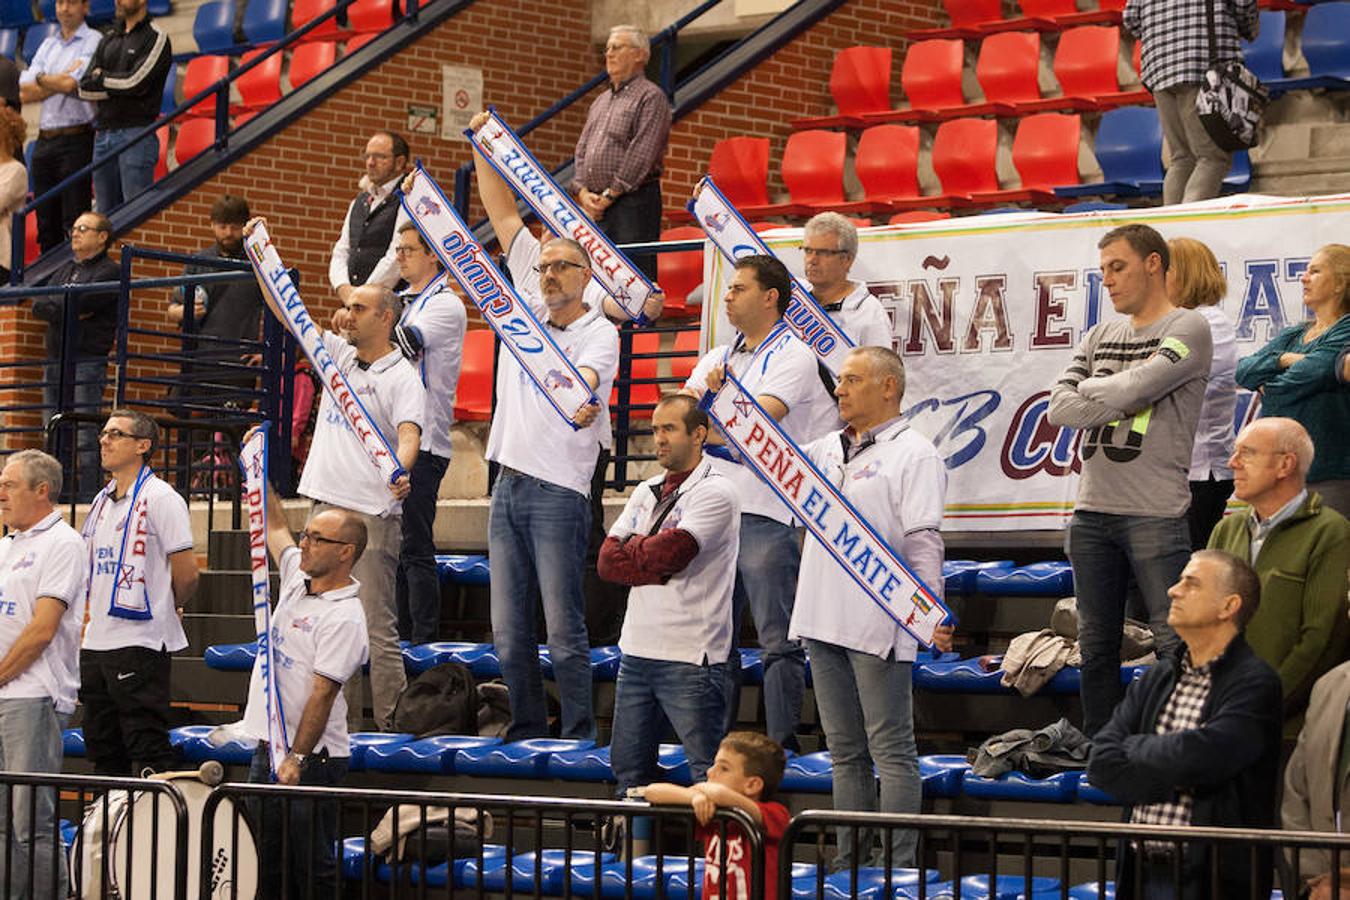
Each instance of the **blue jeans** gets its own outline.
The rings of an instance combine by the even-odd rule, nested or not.
[[[434,526],[439,488],[449,464],[449,459],[421,450],[410,474],[411,488],[402,505],[402,539],[396,586],[399,637],[417,645],[435,641],[438,637],[441,609],[440,585],[435,560]]]
[[[79,501],[90,501],[103,484],[98,434],[103,423],[79,424],[73,431],[63,430],[61,439],[58,443],[57,457],[61,462],[68,479],[63,492],[68,496],[73,489]],[[107,381],[108,360],[104,359],[81,359],[75,365],[71,404],[67,411],[82,413],[98,413],[104,409],[103,397]],[[60,365],[49,361],[44,370],[44,426],[55,412],[61,411],[60,382]],[[75,469],[71,469],[70,433],[75,433],[78,456]]]
[[[283,811],[281,800],[250,798],[247,805],[255,830],[255,841],[258,851],[258,896],[267,900],[274,898],[335,897],[337,868],[334,844],[338,837],[339,801],[289,800],[289,810]],[[349,764],[348,757],[330,757],[325,754],[311,754],[301,768],[300,785],[334,788],[345,778]],[[248,782],[264,784],[273,783],[267,745],[260,742],[252,758]],[[288,851],[283,861],[283,821],[290,826],[284,843]]]
[[[13,799],[8,796],[9,788],[0,788],[0,884],[9,884],[8,897],[23,900],[30,898],[65,898],[66,872],[60,854],[53,854],[56,818],[56,788],[15,787]],[[62,735],[68,716],[57,712],[51,698],[0,699],[0,770],[31,773],[60,773],[62,765]],[[7,883],[5,868],[11,858],[14,864]],[[13,809],[12,834],[6,818]],[[30,878],[29,863],[30,846],[33,857],[33,868]]]
[[[686,752],[693,782],[703,781],[723,737],[725,668],[722,663],[695,664],[624,656],[621,662],[617,683],[611,749],[611,764],[616,777],[620,796],[629,788],[661,780],[657,763],[664,721],[669,721]]]
[[[1149,621],[1160,657],[1175,648],[1179,640],[1166,621],[1171,604],[1166,591],[1176,583],[1190,556],[1190,536],[1187,518],[1124,516],[1081,511],[1074,513],[1066,533],[1066,552],[1073,568],[1079,623],[1079,641],[1082,653],[1081,691],[1085,734],[1093,737],[1108,721],[1124,693],[1120,680],[1120,653],[1127,592],[1132,576],[1149,615]]]
[[[737,641],[744,609],[748,605],[763,652],[763,693],[767,734],[787,749],[798,750],[795,733],[800,717],[805,687],[805,655],[801,642],[788,640],[788,629],[792,613],[800,562],[800,549],[796,532],[791,526],[759,515],[742,514],[737,571],[734,589],[733,640],[728,666],[727,730],[734,730],[738,716],[741,670]]]
[[[138,195],[152,184],[160,147],[152,131],[147,137],[124,149],[112,161],[98,167],[93,174],[95,209],[105,214]],[[94,158],[102,157],[124,146],[142,127],[96,131],[94,143]]]
[[[830,643],[807,639],[816,702],[833,766],[833,804],[837,810],[896,813],[919,813],[921,803],[921,785],[912,716],[912,663],[885,659]],[[918,833],[909,829],[891,831],[892,867],[914,867]],[[843,869],[853,865],[853,829],[837,829],[838,854],[834,866]],[[865,865],[877,834],[869,829],[859,834],[860,865]],[[880,803],[878,807],[877,776],[880,780]]]
[[[537,646],[535,597],[542,599],[549,649],[561,706],[561,737],[568,739],[595,738],[589,647],[584,615],[583,572],[591,514],[589,498],[579,492],[504,469],[494,488],[489,512],[490,604],[493,637],[504,680],[509,690],[512,721],[506,741],[548,736],[547,711]]]

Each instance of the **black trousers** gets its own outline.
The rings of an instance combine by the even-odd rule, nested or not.
[[[34,147],[31,168],[35,196],[40,196],[92,161],[94,134],[92,128],[87,132],[36,140]],[[37,210],[37,232],[38,242],[43,252],[65,242],[75,221],[81,214],[90,210],[92,197],[91,177],[87,175],[78,179],[55,199],[43,204]]]
[[[80,656],[81,685],[79,697],[83,710],[83,730],[87,756],[98,775],[117,776],[138,775],[146,766],[158,772],[173,770],[176,757],[168,739],[171,657],[167,651],[134,646],[109,650],[82,650]]]
[[[1187,514],[1192,550],[1204,549],[1215,526],[1223,516],[1227,501],[1234,491],[1234,482],[1230,480],[1215,480],[1212,475],[1207,481],[1189,481],[1191,503]]]
[[[662,210],[662,198],[659,179],[652,179],[634,190],[619,197],[607,210],[598,225],[615,244],[659,241]],[[655,280],[657,268],[656,256],[652,253],[633,257],[633,263],[650,278]]]

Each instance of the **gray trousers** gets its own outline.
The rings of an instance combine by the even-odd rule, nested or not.
[[[1163,201],[1165,205],[1210,199],[1218,196],[1231,165],[1232,155],[1215,144],[1200,121],[1194,105],[1200,85],[1177,85],[1154,92],[1154,97],[1170,156],[1165,176]]]

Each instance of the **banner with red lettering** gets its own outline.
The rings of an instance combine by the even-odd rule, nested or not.
[[[915,428],[933,440],[949,469],[945,532],[1061,530],[1072,511],[1077,485],[1079,433],[1048,424],[1048,393],[1089,327],[1116,315],[1100,278],[1098,241],[1109,229],[1134,221],[1155,226],[1165,238],[1190,237],[1207,243],[1227,272],[1228,292],[1220,307],[1235,325],[1239,359],[1256,351],[1284,328],[1307,318],[1299,279],[1316,249],[1350,235],[1350,195],[1309,198],[1285,198],[1244,195],[1182,206],[1076,214],[1034,213],[966,217],[930,223],[862,229],[852,279],[866,282],[892,318],[895,350],[904,358],[908,377],[903,411]],[[720,251],[705,249],[704,338],[709,348],[735,338],[721,305],[731,269]],[[800,228],[760,235],[798,278],[804,278]],[[1256,413],[1256,398],[1239,388],[1234,430]]]

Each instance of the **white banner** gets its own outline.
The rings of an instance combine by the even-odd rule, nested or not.
[[[949,470],[945,531],[1001,531],[1064,528],[1074,503],[1078,468],[1076,432],[1052,426],[1046,420],[1049,390],[1091,325],[1116,315],[1101,284],[1097,242],[1109,229],[1132,221],[1150,224],[1167,238],[1190,237],[1207,243],[1226,270],[1229,292],[1220,307],[1236,326],[1239,358],[1256,351],[1282,329],[1307,317],[1299,279],[1315,249],[1350,235],[1350,195],[1313,198],[1233,197],[1183,206],[1103,213],[975,216],[924,224],[863,229],[852,278],[866,282],[892,318],[895,348],[906,361],[905,413],[916,428],[934,441]],[[721,305],[730,270],[721,252],[706,248],[703,337],[707,347],[731,342],[734,334]],[[798,277],[803,277],[800,228],[766,233],[762,238]],[[1253,395],[1239,389],[1235,428],[1253,414]]]

